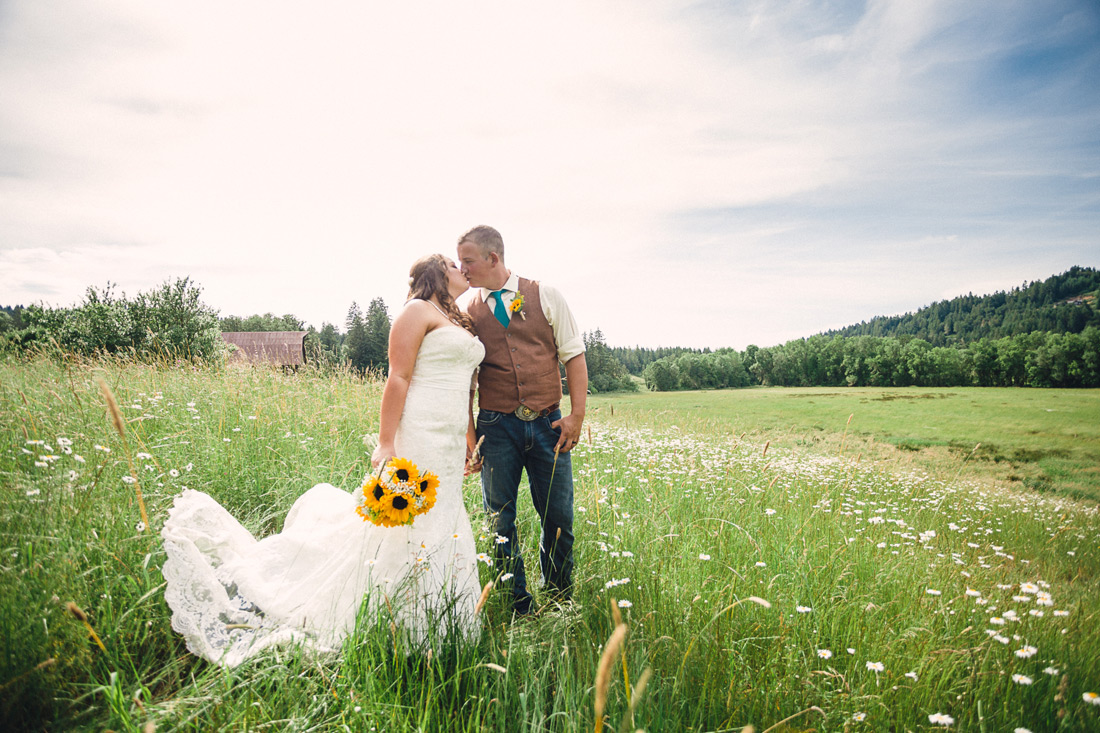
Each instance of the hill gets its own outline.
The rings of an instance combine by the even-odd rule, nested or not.
[[[824,336],[843,336],[910,337],[923,339],[933,346],[954,346],[986,338],[996,339],[1036,331],[1059,333],[1080,333],[1089,326],[1100,327],[1100,311],[1097,304],[1097,295],[1100,290],[1100,270],[1076,266],[1063,273],[1044,280],[1024,284],[1007,292],[999,291],[990,295],[978,296],[971,294],[937,302],[913,312],[898,316],[879,316],[852,326],[826,332]]]

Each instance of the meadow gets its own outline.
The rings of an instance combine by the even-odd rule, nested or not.
[[[593,398],[593,406],[624,412],[639,421],[669,416],[698,430],[746,437],[750,440],[835,455],[843,447],[847,453],[904,469],[915,466],[933,473],[1100,501],[1100,389],[978,388],[759,388],[729,390],[624,394]]]
[[[384,619],[366,619],[338,656],[310,657],[293,648],[274,649],[229,672],[192,657],[171,629],[160,570],[164,557],[157,534],[175,495],[187,487],[209,492],[258,535],[277,531],[294,498],[317,482],[354,489],[368,465],[362,436],[376,431],[380,384],[348,375],[39,359],[0,361],[0,728],[7,730],[420,730],[509,731],[637,730],[876,731],[880,730],[1083,731],[1100,729],[1100,518],[1095,504],[1056,491],[1017,491],[966,475],[973,457],[955,456],[956,471],[930,470],[918,461],[876,459],[868,413],[834,401],[817,431],[759,404],[755,423],[722,407],[723,392],[682,396],[593,397],[585,439],[575,452],[577,527],[576,604],[514,622],[501,597],[490,594],[480,642],[409,655]],[[533,563],[537,544],[534,513],[525,502],[520,527],[524,555]],[[100,378],[116,396],[125,422],[123,440],[107,415]],[[484,524],[476,478],[464,490],[476,531]],[[968,442],[975,436],[961,428],[934,438]],[[900,401],[905,404],[949,404],[946,399]],[[494,580],[496,568],[486,565],[481,580]],[[803,411],[811,397],[788,398]]]

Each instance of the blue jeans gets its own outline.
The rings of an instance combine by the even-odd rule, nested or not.
[[[533,598],[528,590],[522,557],[518,547],[515,524],[519,485],[522,471],[526,469],[533,503],[541,522],[540,565],[544,586],[564,599],[570,596],[573,563],[573,484],[570,453],[559,453],[555,458],[554,449],[561,432],[550,424],[562,418],[559,410],[529,422],[522,421],[514,414],[481,409],[477,415],[476,434],[485,438],[481,448],[483,459],[481,474],[484,504],[490,515],[490,529],[506,541],[496,541],[494,554],[501,565],[500,573],[514,573],[510,581],[515,610],[526,613]]]

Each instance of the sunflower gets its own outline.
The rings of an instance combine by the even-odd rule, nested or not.
[[[524,305],[524,301],[523,296],[517,293],[514,298],[512,302],[509,310],[513,313],[520,311]]]
[[[436,491],[439,487],[439,477],[430,471],[426,471],[420,474],[420,479],[416,485],[416,490],[417,496],[425,497],[426,500],[430,495],[432,504],[436,503]]]
[[[396,526],[408,524],[416,510],[414,501],[410,498],[400,493],[387,494],[383,501],[383,516],[391,522],[390,526]]]
[[[389,466],[385,472],[385,483],[389,484],[396,481],[402,483],[414,484],[418,482],[419,476],[418,470],[415,464],[408,459],[395,457],[389,462]]]
[[[385,490],[378,477],[374,475],[369,475],[362,486],[363,503],[369,510],[378,511],[383,507],[381,503],[385,493]]]

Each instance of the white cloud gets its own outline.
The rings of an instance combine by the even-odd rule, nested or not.
[[[546,9],[501,2],[371,5],[196,2],[182,8],[124,0],[90,5],[8,2],[0,19],[0,96],[20,101],[0,114],[0,300],[70,302],[110,278],[131,293],[188,274],[205,286],[207,301],[225,313],[292,312],[312,323],[342,320],[351,301],[383,296],[394,310],[403,300],[407,267],[421,253],[452,250],[456,236],[473,224],[491,223],[504,233],[512,268],[556,284],[571,298],[583,327],[601,327],[612,343],[715,346],[771,343],[884,312],[906,294],[911,309],[940,296],[939,261],[1012,232],[1002,221],[963,231],[1041,162],[1054,176],[1067,176],[1067,162],[1024,144],[1042,133],[1033,115],[988,114],[964,94],[986,58],[1020,42],[1011,18],[1027,5],[872,2],[865,8],[810,2],[735,4],[568,2]],[[1047,208],[1035,213],[1045,232],[1065,243],[1097,218],[1093,208],[1077,214],[1074,231]],[[705,318],[699,318],[683,287],[701,279],[719,285]],[[1066,196],[1096,200],[1094,178]],[[994,188],[974,184],[979,177],[1008,179]],[[1096,104],[1077,116],[1096,118]]]

